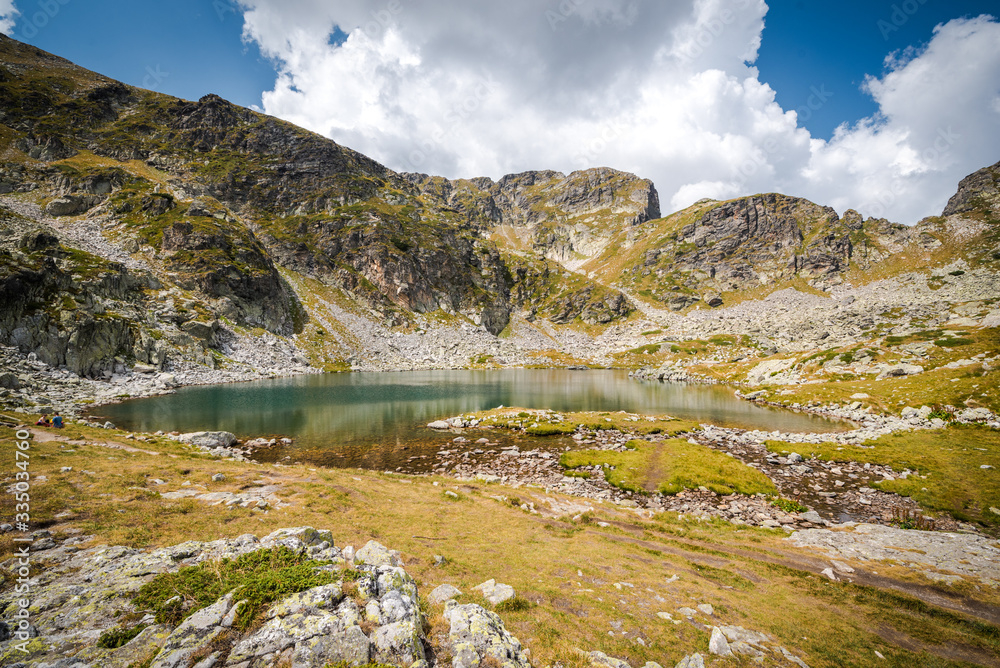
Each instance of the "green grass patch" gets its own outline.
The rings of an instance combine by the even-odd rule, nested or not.
[[[934,341],[935,345],[944,348],[949,348],[965,346],[975,343],[973,339],[958,337],[950,337],[948,338],[938,339]]]
[[[117,627],[104,631],[99,637],[97,643],[97,647],[108,649],[115,649],[123,646],[140,634],[149,625],[137,625],[133,627]]]
[[[954,425],[940,430],[924,430],[896,433],[867,443],[865,448],[828,442],[817,445],[790,444],[779,441],[766,441],[768,449],[779,454],[805,447],[816,458],[828,461],[850,461],[887,465],[899,472],[908,469],[917,473],[906,478],[878,483],[878,489],[914,498],[925,510],[946,512],[963,521],[972,521],[1000,531],[1000,516],[989,509],[1000,508],[1000,433],[988,428],[969,425]]]
[[[322,564],[285,547],[276,549],[255,551],[233,560],[225,559],[183,568],[176,572],[161,574],[141,587],[134,596],[133,601],[138,608],[153,610],[158,623],[177,624],[198,610],[210,605],[230,591],[234,591],[234,601],[247,600],[238,614],[234,626],[239,630],[246,630],[257,615],[269,604],[287,595],[336,581],[336,574],[316,571],[316,567]]]
[[[920,331],[904,336],[887,336],[885,342],[887,346],[894,346],[906,343],[934,341],[944,335],[943,330],[937,329],[933,330],[928,330]]]
[[[771,500],[771,505],[772,505],[788,513],[799,513],[804,512],[808,509],[796,501],[781,497],[783,498],[776,498]]]
[[[528,435],[537,436],[563,435],[573,433],[576,428],[576,424],[564,423],[545,423],[527,427],[525,431]]]
[[[696,489],[703,486],[717,493],[725,495],[736,493],[775,495],[777,491],[772,482],[762,473],[730,457],[704,446],[693,444],[681,439],[674,439],[657,443],[635,440],[629,442],[630,449],[624,452],[601,450],[569,451],[560,456],[560,463],[564,468],[573,469],[588,466],[602,466],[606,481],[620,489],[637,492],[661,492],[665,494],[675,494],[685,489]]]
[[[532,603],[526,599],[518,596],[516,596],[501,602],[494,608],[498,612],[505,613],[526,611],[532,607]]]

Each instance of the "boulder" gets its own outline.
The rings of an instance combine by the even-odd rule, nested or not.
[[[15,390],[20,389],[21,385],[19,378],[15,374],[8,372],[0,373],[0,387],[7,389]]]
[[[160,652],[153,661],[149,668],[178,668],[189,665],[189,659],[198,650],[211,644],[213,640],[225,631],[221,623],[233,606],[232,595],[228,594],[213,604],[195,613],[189,617],[169,635]]]
[[[509,633],[498,615],[474,604],[461,605],[449,602],[443,614],[445,620],[450,625],[448,642],[452,657],[452,668],[476,668],[485,662],[505,668],[529,668],[530,664],[518,639]]]
[[[600,651],[591,651],[588,655],[591,666],[602,668],[631,668],[630,664],[626,661],[612,657]]]
[[[705,668],[704,658],[700,654],[696,653],[682,659],[676,664],[675,668]]]
[[[429,428],[439,430],[446,430],[451,428],[451,425],[446,421],[442,420],[438,420],[428,423],[427,426]]]
[[[236,443],[237,439],[235,435],[229,432],[223,431],[202,431],[182,434],[176,438],[180,441],[206,449],[225,448],[230,447]]]
[[[355,559],[368,565],[379,566],[387,565],[392,566],[403,566],[398,551],[390,550],[378,542],[371,540],[356,552]]]
[[[337,560],[335,548],[319,549],[332,543],[332,534],[309,527],[282,528],[259,540],[251,534],[209,542],[190,542],[150,551],[121,547],[98,546],[68,551],[54,541],[38,548],[47,563],[47,578],[32,593],[50,614],[39,616],[37,634],[47,641],[23,660],[28,665],[71,665],[84,668],[146,664],[158,668],[203,667],[249,668],[253,666],[288,665],[315,668],[331,665],[360,665],[375,663],[406,667],[425,666],[423,623],[415,581],[402,569],[394,566],[357,565],[356,594],[345,596],[345,581],[336,581],[280,597],[262,614],[261,623],[242,637],[232,628],[245,602],[232,593],[195,612],[175,628],[165,624],[153,624],[125,646],[115,649],[97,647],[96,638],[105,630],[124,626],[119,614],[131,608],[131,594],[157,574],[168,573],[203,561],[237,557],[268,547],[304,548],[319,560]],[[490,635],[467,638],[473,652],[480,650],[482,656],[515,655],[516,640],[505,635],[498,619],[482,627]],[[10,606],[19,594],[0,591],[0,609]],[[503,664],[511,668],[527,668],[527,661]],[[0,647],[0,664],[11,655]],[[473,614],[472,635],[481,628]],[[324,566],[323,570],[339,573],[336,566]],[[72,650],[72,662],[64,659]]]
[[[721,656],[731,656],[733,653],[729,646],[729,643],[721,629],[713,626],[709,643],[709,653]]]
[[[53,217],[72,215],[84,212],[92,206],[89,198],[84,197],[77,195],[68,195],[51,200],[45,207],[45,213]]]
[[[211,347],[216,345],[216,336],[220,328],[219,321],[205,322],[193,320],[181,324],[181,329],[196,339],[202,341]]]
[[[893,365],[884,364],[878,366],[878,375],[876,380],[881,380],[892,377],[900,377],[922,373],[924,368],[922,366],[904,363]]]

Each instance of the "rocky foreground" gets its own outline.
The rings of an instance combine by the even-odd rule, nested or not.
[[[399,554],[372,540],[360,549],[334,546],[332,532],[299,527],[277,530],[260,539],[251,534],[209,542],[190,542],[150,551],[121,547],[89,546],[90,537],[79,535],[58,543],[45,531],[33,533],[30,550],[0,565],[10,573],[26,562],[41,565],[20,594],[10,590],[0,596],[0,661],[11,668],[126,668],[140,664],[152,668],[196,667],[259,668],[288,665],[302,668],[379,663],[407,668],[432,666],[530,668],[530,653],[506,629],[500,616],[490,609],[515,598],[513,588],[490,580],[475,588],[484,604],[456,602],[463,593],[450,584],[440,585],[422,599],[415,581],[406,572]],[[201,608],[186,596],[175,596],[154,612],[134,603],[136,597],[150,581],[201,565],[219,564],[278,549],[307,557],[315,573],[328,575],[330,582],[281,595],[246,627],[239,615],[252,604],[255,592],[244,586]],[[738,655],[808,666],[765,634],[734,626],[712,627],[706,654]],[[630,668],[628,663],[599,652],[580,652],[582,661],[598,668]],[[664,623],[681,624],[683,619],[714,615],[710,605],[660,615]],[[705,666],[699,653],[681,659],[677,668]],[[183,622],[165,621],[165,612],[183,613]],[[661,668],[650,661],[643,668]]]

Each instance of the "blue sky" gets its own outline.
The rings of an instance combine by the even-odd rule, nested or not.
[[[998,10],[995,2],[924,0],[814,2],[801,0],[696,0],[665,3],[648,0],[512,0],[499,12],[493,2],[410,0],[176,0],[166,3],[101,0],[0,0],[0,30],[121,81],[190,99],[211,93],[291,120],[375,157],[396,170],[497,178],[508,171],[605,165],[630,170],[655,180],[666,212],[706,195],[721,198],[757,191],[779,190],[908,222],[936,212],[964,174],[1000,159],[996,120],[1000,117],[1000,75],[988,70],[998,49],[994,21],[959,22]],[[918,118],[907,108],[906,98],[919,99],[919,71],[930,69],[948,83],[963,49],[982,54],[980,70],[950,85],[970,88],[949,93],[956,99],[975,98],[967,118],[942,109]],[[971,89],[986,86],[988,92],[976,98]]]
[[[867,75],[881,75],[886,55],[922,46],[930,41],[934,27],[955,18],[992,14],[1000,16],[1000,4],[993,0],[947,0],[903,1],[841,0],[834,2],[818,2],[814,0],[773,0],[769,5],[757,64],[762,79],[776,91],[778,101],[786,110],[807,107],[814,88],[831,94],[819,109],[800,116],[800,124],[809,129],[814,136],[829,138],[837,126],[844,122],[852,123],[878,112],[878,105],[861,89]]]

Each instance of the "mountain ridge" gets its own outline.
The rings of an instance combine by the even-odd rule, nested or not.
[[[395,171],[317,134],[207,94],[195,103],[130,87],[3,36],[0,41],[0,195],[6,196],[4,258],[9,316],[0,327],[0,341],[81,375],[108,376],[137,362],[164,370],[191,364],[227,369],[240,367],[234,347],[243,332],[262,330],[279,338],[291,357],[320,368],[467,365],[472,358],[523,364],[531,360],[604,359],[616,348],[640,341],[634,328],[762,296],[789,287],[820,292],[962,260],[992,266],[996,259],[996,164],[966,178],[944,212],[911,228],[834,209],[780,193],[749,195],[721,202],[706,200],[663,217],[653,182],[603,166],[565,174],[548,169],[464,180]],[[391,343],[431,328],[478,332],[475,346],[451,342],[433,352]],[[80,249],[82,225],[100,242],[93,257]],[[38,273],[41,267],[56,267],[70,279],[52,282]],[[131,290],[109,289],[102,281],[117,271]],[[31,276],[37,285],[30,300],[15,288]],[[92,274],[102,305],[84,297]]]

